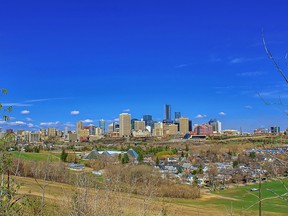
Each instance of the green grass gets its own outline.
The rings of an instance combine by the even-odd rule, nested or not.
[[[49,159],[51,161],[59,161],[60,159],[60,154],[48,153],[43,153],[21,152],[15,151],[10,153],[16,158],[20,158],[19,157],[22,159],[29,160],[41,161]]]
[[[188,200],[176,200],[176,203],[188,206],[201,206],[217,208],[224,211],[232,208],[235,214],[241,214],[245,215],[251,213],[250,215],[255,215],[258,211],[258,199],[259,191],[250,191],[251,188],[258,188],[258,184],[240,187],[211,193],[217,196],[208,199]],[[286,192],[285,188],[280,181],[273,181],[271,182],[266,182],[262,184],[262,196],[263,198],[262,211],[266,213],[262,215],[276,215],[272,213],[284,215],[288,213],[288,202],[275,197],[275,195],[266,189],[270,189],[279,194],[283,194]],[[286,179],[284,184],[288,185],[288,180]]]

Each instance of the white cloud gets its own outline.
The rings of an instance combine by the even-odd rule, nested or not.
[[[245,106],[244,108],[248,109],[252,109],[253,107],[249,105]]]
[[[75,125],[69,122],[65,123],[67,124],[63,124],[66,126],[72,128],[70,127],[75,127]]]
[[[223,112],[220,112],[219,115],[221,116],[225,116],[227,114]]]
[[[22,113],[21,114],[25,115],[30,113],[30,111],[28,110],[24,110],[20,112]]]
[[[54,100],[60,100],[67,99],[71,99],[71,97],[61,97],[63,98],[59,97],[61,98],[49,98],[35,99],[24,101],[29,103],[42,102]]]
[[[41,121],[40,126],[47,126],[51,127],[52,126],[56,126],[60,124],[60,122],[58,121],[54,122],[42,122]]]
[[[207,117],[207,115],[203,114],[199,114],[194,118],[198,118],[198,119]]]
[[[123,112],[128,112],[132,111],[128,108],[129,109],[124,109]]]
[[[30,122],[34,120],[33,119],[28,117],[26,119],[25,117],[26,121]]]
[[[25,107],[32,106],[32,104],[20,103],[3,103],[2,105],[6,107],[6,106],[10,107],[8,106],[17,107]]]
[[[30,128],[35,126],[31,123],[28,123],[27,126]]]
[[[119,120],[119,118],[115,118],[114,121],[118,122]]]
[[[256,71],[254,72],[248,72],[238,73],[237,76],[246,77],[250,77],[261,76],[267,73],[264,72]]]
[[[86,119],[86,120],[81,121],[84,123],[92,123],[94,121],[90,119]]]
[[[242,58],[235,58],[231,60],[230,63],[233,64],[241,63],[245,60]]]
[[[179,68],[188,67],[190,65],[188,64],[179,64],[181,65],[176,65],[175,68]]]
[[[26,125],[26,123],[22,121],[16,121],[15,124],[18,125]],[[13,123],[12,121],[11,123]]]
[[[75,111],[71,111],[71,115],[79,115],[80,113],[80,111],[74,110]]]

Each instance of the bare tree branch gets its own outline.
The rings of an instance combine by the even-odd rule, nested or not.
[[[288,84],[288,80],[284,73],[283,72],[274,58],[272,54],[269,49],[268,49],[264,38],[264,34],[262,32],[262,39],[263,43],[266,53],[269,58],[273,63],[277,70],[281,75],[287,84]]]

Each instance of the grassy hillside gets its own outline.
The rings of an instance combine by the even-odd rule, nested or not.
[[[130,194],[116,193],[108,193],[102,190],[89,190],[92,199],[98,197],[97,205],[103,201],[102,205],[105,206],[105,199],[109,199],[109,203],[115,203],[112,205],[124,214],[121,215],[140,215],[144,208],[146,210],[148,215],[161,215],[164,209],[167,215],[208,215],[213,214],[213,216],[228,215],[233,211],[233,215],[258,215],[258,208],[257,201],[258,191],[250,191],[250,189],[258,185],[251,185],[249,186],[234,188],[212,193],[206,191],[203,193],[201,198],[196,200],[180,199],[176,199],[164,198],[166,199],[139,196]],[[56,211],[58,215],[65,215],[69,209],[71,198],[75,192],[75,188],[70,185],[58,183],[50,183],[46,189],[45,194],[48,213],[54,215]],[[263,198],[265,199],[263,202],[263,215],[267,216],[280,215],[287,215],[288,209],[288,203],[282,200],[275,198],[273,194],[266,189],[272,189],[278,193],[284,193],[285,190],[282,184],[278,181],[263,183]],[[18,181],[24,184],[19,191],[20,194],[25,194],[40,199],[41,195],[41,189],[36,183],[34,179],[26,178],[18,178]],[[90,204],[93,205],[92,200],[90,200]],[[248,207],[255,204],[252,208]]]

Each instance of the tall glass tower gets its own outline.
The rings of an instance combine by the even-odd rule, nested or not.
[[[101,129],[103,134],[105,134],[105,120],[103,119],[102,118],[99,122],[99,126]]]
[[[164,111],[164,120],[167,122],[171,122],[171,105],[169,104],[165,104]]]

